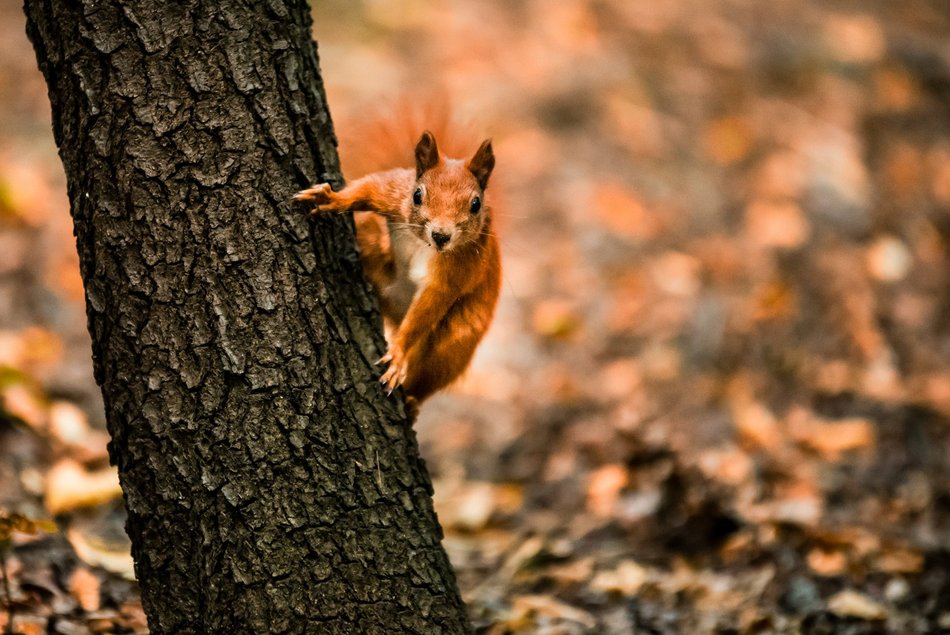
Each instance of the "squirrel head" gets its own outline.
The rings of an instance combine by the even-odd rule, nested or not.
[[[448,251],[478,239],[485,229],[491,213],[484,203],[485,190],[495,162],[491,139],[485,140],[468,161],[441,157],[435,137],[427,130],[422,135],[415,148],[416,170],[416,182],[410,198],[409,222],[416,225],[418,236],[439,251]]]

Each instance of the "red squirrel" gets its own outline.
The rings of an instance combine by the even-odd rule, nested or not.
[[[468,161],[441,156],[434,135],[426,130],[415,146],[415,169],[405,168],[372,173],[348,184],[336,193],[326,182],[297,193],[294,199],[314,204],[311,214],[330,212],[357,212],[354,216],[364,272],[377,293],[383,315],[393,328],[388,350],[378,363],[389,364],[379,380],[391,391],[402,384],[413,412],[424,399],[456,380],[468,366],[476,348],[491,323],[500,290],[501,266],[499,243],[492,229],[492,211],[485,203],[485,192],[495,161],[491,140],[485,140]]]

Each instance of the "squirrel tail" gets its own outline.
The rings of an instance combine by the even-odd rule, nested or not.
[[[453,115],[451,104],[446,97],[434,97],[422,100],[401,96],[372,112],[342,118],[336,124],[341,164],[348,179],[358,177],[372,172],[414,165],[414,148],[425,129],[435,134],[441,153],[454,158],[465,157],[474,152],[481,140],[472,126],[461,123]]]

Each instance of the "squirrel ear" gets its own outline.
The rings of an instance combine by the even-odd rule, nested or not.
[[[493,151],[491,138],[483,142],[467,165],[467,167],[475,177],[482,189],[485,189],[495,163],[495,159]]]
[[[421,177],[423,173],[437,165],[439,161],[439,152],[434,135],[430,132],[427,129],[422,135],[415,148],[415,153],[417,172],[417,178]]]

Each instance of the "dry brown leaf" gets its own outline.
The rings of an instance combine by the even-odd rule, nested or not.
[[[88,471],[73,459],[61,459],[48,473],[46,483],[45,504],[50,513],[57,514],[81,507],[91,507],[118,498],[122,494],[116,469],[111,467],[95,471]]]
[[[542,336],[553,339],[566,339],[576,332],[580,325],[580,319],[572,302],[565,299],[550,298],[538,302],[534,309],[532,317],[532,326],[535,333]]]
[[[651,274],[656,285],[664,292],[673,296],[686,298],[694,296],[701,289],[701,281],[700,277],[702,264],[699,260],[693,256],[674,251],[668,251],[653,259],[651,266]]]
[[[46,635],[48,632],[47,626],[48,622],[47,618],[39,616],[16,614],[13,621],[13,632],[19,635]],[[0,614],[0,618],[8,618],[8,615],[5,611]]]
[[[98,567],[119,575],[129,580],[135,580],[133,560],[130,551],[117,549],[114,545],[107,544],[104,540],[85,533],[74,527],[67,532],[67,538],[78,556],[85,564],[91,567]]]
[[[52,364],[61,361],[63,348],[60,338],[49,330],[36,326],[31,326],[17,331],[0,331],[0,365],[5,365],[29,371],[35,366]]]
[[[528,562],[537,556],[545,547],[545,540],[540,536],[531,536],[523,541],[505,560],[499,568],[498,575],[503,579],[507,580],[511,578]]]
[[[0,509],[0,543],[10,539],[14,533],[30,534],[31,535],[41,532],[51,533],[59,530],[54,521],[39,519],[33,519],[18,513],[9,513],[4,510]]]
[[[840,575],[844,572],[847,565],[847,559],[842,551],[834,550],[828,550],[816,548],[810,551],[807,556],[807,564],[813,571],[819,575],[828,577]]]
[[[100,589],[101,585],[98,577],[88,569],[80,566],[75,569],[69,579],[68,587],[70,592],[85,612],[97,611],[100,607],[101,601]]]
[[[786,284],[780,281],[772,281],[757,288],[753,293],[754,305],[751,314],[752,319],[758,321],[780,319],[796,313],[798,309],[798,301],[795,291]]]
[[[706,153],[712,160],[721,165],[731,164],[744,159],[752,148],[753,142],[751,129],[743,118],[736,116],[730,116],[713,121],[706,129],[703,136],[703,146]]]
[[[456,510],[455,525],[463,529],[472,530],[483,528],[488,522],[496,506],[496,497],[492,484],[481,482],[467,483],[455,498]]]
[[[894,574],[901,573],[909,574],[918,573],[922,570],[924,563],[924,559],[921,553],[908,547],[885,547],[877,558],[876,565],[881,571]]]
[[[621,492],[629,483],[629,472],[621,465],[613,464],[601,467],[592,474],[587,489],[587,508],[595,515],[602,518],[611,516]]]
[[[845,589],[831,597],[828,601],[828,610],[836,615],[874,621],[885,620],[888,615],[888,611],[883,605],[863,594],[850,589]]]
[[[103,460],[108,457],[107,445],[109,441],[109,435],[103,431],[92,428],[88,423],[85,413],[71,402],[57,401],[52,404],[49,410],[49,431],[58,440],[72,449],[72,458],[86,462]]]
[[[600,184],[594,189],[593,198],[594,210],[600,223],[612,233],[628,238],[640,240],[647,240],[655,238],[660,229],[660,225],[643,204],[625,185],[613,182]]]
[[[809,446],[821,454],[823,458],[837,461],[845,452],[869,448],[875,444],[876,437],[874,428],[869,420],[858,417],[831,421],[819,418],[802,409],[795,409],[788,416],[789,428],[792,434],[799,442]]]
[[[903,69],[895,68],[885,68],[875,71],[873,79],[875,94],[878,101],[883,109],[892,110],[906,110],[912,107],[919,98],[919,91],[913,77]]]
[[[750,400],[732,400],[731,407],[732,416],[737,431],[742,439],[753,446],[773,451],[777,450],[783,445],[784,435],[774,414],[761,402]]]
[[[58,401],[51,405],[49,414],[50,418],[50,432],[62,442],[68,445],[81,445],[89,435],[90,429],[84,412],[75,405],[68,402]]]
[[[574,622],[581,624],[588,628],[594,628],[597,624],[596,618],[588,612],[572,606],[546,595],[524,595],[515,597],[512,603],[512,611],[517,615],[526,615],[539,614],[552,618]]]
[[[119,615],[115,611],[110,610],[106,611],[98,611],[92,614],[87,614],[86,619],[86,624],[92,633],[106,635],[114,633],[118,630]]]
[[[602,571],[596,574],[590,585],[592,589],[606,593],[619,593],[629,597],[636,596],[640,590],[651,578],[653,574],[652,570],[643,566],[632,560],[624,560],[615,569]]]
[[[139,599],[133,599],[122,603],[119,610],[123,621],[123,625],[132,630],[137,635],[146,635],[149,631],[146,617]]]
[[[774,153],[765,158],[757,171],[752,184],[757,199],[774,200],[794,200],[800,196],[804,188],[805,182],[803,157],[799,153],[787,150]]]
[[[833,56],[842,62],[855,63],[869,63],[880,59],[886,51],[887,45],[886,37],[877,19],[870,15],[861,14],[847,15],[839,14],[824,18],[825,42]]]
[[[638,360],[625,358],[609,362],[602,367],[597,378],[597,390],[606,397],[613,399],[628,399],[642,387],[642,373]]]
[[[935,198],[945,205],[950,203],[950,151],[943,150],[933,153],[930,160],[932,173],[931,184],[930,188]]]
[[[67,298],[75,302],[83,302],[85,295],[83,282],[80,272],[77,252],[73,249],[57,254],[56,260],[49,266],[46,276],[50,287],[55,288],[64,293]]]
[[[894,195],[909,202],[916,192],[922,189],[924,176],[926,173],[923,156],[918,148],[908,142],[904,142],[895,145],[888,153],[883,172],[886,183],[890,188]]]
[[[594,567],[594,561],[592,557],[588,557],[570,561],[566,563],[548,567],[545,571],[545,575],[550,577],[562,584],[583,584],[591,577]]]
[[[700,468],[707,476],[731,485],[737,486],[748,481],[754,469],[754,464],[748,453],[733,445],[729,445],[701,451],[698,464]]]
[[[790,523],[807,527],[816,525],[821,518],[823,510],[823,498],[815,492],[800,491],[800,492],[779,493],[772,499],[763,503],[738,509],[748,520],[759,523],[774,522]]]
[[[806,243],[811,231],[810,224],[799,206],[791,200],[764,200],[760,199],[752,202],[745,210],[745,230],[750,239],[756,244],[766,247],[785,249],[794,249]]]
[[[902,280],[908,273],[913,263],[912,253],[902,241],[892,236],[882,236],[874,241],[867,250],[865,256],[865,262],[868,270],[873,277],[883,282],[896,282]]]
[[[47,419],[47,411],[37,391],[33,390],[21,383],[16,383],[0,389],[0,397],[3,403],[3,407],[11,414],[20,419],[35,429],[41,429],[45,426]]]

